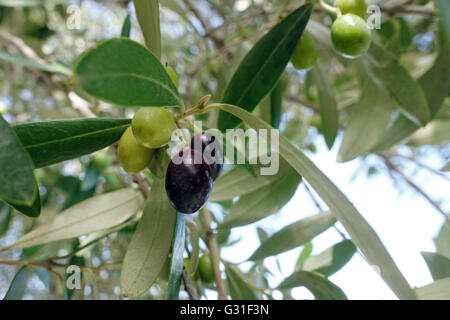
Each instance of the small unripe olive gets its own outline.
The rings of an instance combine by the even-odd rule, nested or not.
[[[310,68],[314,65],[317,60],[318,56],[318,50],[312,38],[308,34],[303,34],[298,42],[296,47],[291,58],[291,61],[295,68],[301,70]]]
[[[93,163],[98,170],[105,170],[109,167],[111,166],[112,162],[111,156],[106,152],[104,151],[99,151],[94,155],[93,160],[92,158]]]
[[[153,107],[139,109],[132,120],[132,131],[137,141],[141,144],[149,148],[156,149],[162,147],[170,141],[172,133],[176,128],[173,116],[172,115],[167,108],[161,107],[157,108]]]
[[[133,134],[131,127],[129,127],[124,133],[121,138],[119,142],[118,152],[121,165],[126,172],[131,173],[136,173],[144,169],[150,162],[154,154],[154,150],[145,147],[138,143]]]
[[[206,283],[211,283],[215,281],[215,279],[214,272],[210,255],[207,254],[200,257],[198,264],[198,272],[200,276],[201,279]]]
[[[333,44],[337,51],[341,53],[344,57],[351,58],[359,57],[367,51],[370,45],[371,39],[371,34],[364,20],[358,16],[353,14],[345,14],[345,15],[338,17],[333,24],[331,28],[331,37]]]
[[[357,15],[363,19],[366,19],[367,15],[367,5],[365,0],[335,0],[334,6],[340,9],[340,10],[343,15],[349,13],[351,13]]]

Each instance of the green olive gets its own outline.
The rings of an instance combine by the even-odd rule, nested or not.
[[[200,276],[201,279],[206,283],[210,283],[214,282],[215,279],[214,272],[210,255],[204,255],[199,259],[198,266],[198,272]]]
[[[318,57],[318,50],[312,38],[308,34],[303,34],[298,42],[291,58],[291,61],[295,68],[299,70],[308,69],[312,67],[315,63]]]
[[[331,37],[333,44],[337,51],[341,53],[344,57],[351,58],[357,58],[366,52],[370,46],[371,38],[371,34],[364,20],[358,16],[353,14],[346,14],[336,19],[331,28]]]
[[[112,162],[111,156],[106,152],[104,151],[100,151],[96,153],[93,158],[92,161],[95,167],[99,170],[105,170],[109,167],[111,166]]]
[[[133,134],[131,127],[129,127],[124,133],[121,138],[119,142],[118,153],[120,162],[124,170],[129,173],[136,173],[144,169],[150,162],[154,154],[154,150],[145,147],[138,143]]]
[[[176,128],[173,116],[168,110],[167,108],[159,108],[149,107],[147,108],[140,108],[135,115],[132,121],[132,128],[134,136],[139,143],[149,148],[156,149],[162,147],[170,141],[172,133]]]
[[[166,70],[169,76],[176,87],[178,88],[179,84],[178,76],[177,75],[174,69],[170,66],[166,66]]]
[[[351,13],[357,15],[363,19],[366,19],[367,15],[367,5],[365,1],[366,0],[336,0],[334,4],[335,7],[339,8],[342,14],[345,15],[343,14]]]

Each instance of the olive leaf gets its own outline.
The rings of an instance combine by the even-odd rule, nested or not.
[[[312,4],[305,4],[287,16],[258,41],[242,61],[235,72],[226,89],[224,95],[222,102],[226,104],[233,104],[239,106],[247,111],[252,112],[259,103],[273,88],[277,83],[285,68],[288,63],[297,43],[301,36],[309,19],[312,8]],[[226,129],[235,127],[240,123],[239,119],[225,112],[219,112],[218,127],[222,132]]]
[[[36,185],[35,178],[33,172],[33,167],[29,156],[19,139],[8,123],[7,123],[0,114],[0,135],[1,139],[0,148],[0,199],[19,206],[32,206],[36,199],[38,191]]]
[[[335,139],[338,133],[339,125],[339,119],[336,101],[334,95],[332,88],[327,78],[324,70],[319,61],[315,65],[312,70],[312,75],[318,89],[319,103],[319,108],[324,136],[329,150],[333,146]]]
[[[312,293],[317,300],[347,300],[347,297],[343,291],[337,286],[329,280],[323,275],[316,272],[300,271],[296,271],[292,276],[282,282],[278,287],[278,289],[282,290],[295,287],[304,286]]]
[[[79,157],[107,147],[119,140],[122,134],[130,124],[130,119],[96,118],[88,119],[66,120],[61,120],[42,122],[33,122],[16,125],[12,127],[15,133],[30,156],[36,168],[47,166],[67,160]]]
[[[417,288],[415,290],[417,297],[421,300],[450,300],[450,277],[446,278],[443,278],[423,287]]]
[[[163,179],[157,178],[153,182],[149,198],[147,199],[142,217],[130,243],[123,262],[120,283],[122,295],[129,297],[135,297],[142,293],[150,287],[159,275],[169,254],[171,244],[175,226],[176,212],[169,202],[165,189]]]
[[[307,243],[319,234],[323,232],[336,223],[336,218],[329,212],[324,212],[296,222],[289,225],[277,232],[263,242],[260,246],[251,256],[248,260],[258,260],[281,253],[305,244]]]
[[[55,62],[53,63],[43,63],[37,62],[27,57],[18,55],[14,55],[4,51],[0,50],[0,59],[10,63],[21,65],[26,67],[43,71],[47,72],[63,74],[69,76],[73,74],[69,67],[65,67],[61,64]]]
[[[365,76],[361,82],[361,94],[358,102],[353,106],[350,117],[344,131],[343,140],[339,150],[338,161],[343,162],[351,160],[370,151],[375,146],[377,142],[384,133],[387,126],[391,119],[390,116],[395,106],[395,104],[386,92],[375,83],[369,77]]]
[[[275,181],[289,171],[290,167],[284,159],[279,158],[279,170],[277,175],[259,175],[260,168],[265,166],[260,164],[250,165],[255,175],[250,174],[248,171],[245,171],[239,167],[234,167],[229,171],[222,175],[215,181],[210,199],[209,200],[214,202],[232,199],[235,197],[247,194],[267,185]],[[278,155],[273,154],[274,158]]]
[[[351,240],[344,240],[325,250],[317,255],[310,256],[303,261],[302,270],[309,271],[314,271],[324,275],[328,277],[330,276],[342,268],[353,256],[356,251],[356,247]]]
[[[22,300],[23,296],[24,296],[27,282],[29,275],[29,268],[25,266],[23,266],[19,268],[19,269],[16,273],[3,299],[4,300]]]
[[[253,290],[250,286],[245,280],[241,272],[233,265],[229,263],[225,263],[225,268],[227,287],[231,297],[234,300],[258,300],[258,298]]]
[[[133,0],[135,8],[136,16],[143,34],[147,47],[153,52],[155,56],[159,59],[161,58],[161,33],[160,28],[159,5],[159,0]]]
[[[294,170],[290,170],[280,178],[269,184],[247,194],[242,196],[233,206],[230,211],[225,217],[223,221],[218,227],[220,229],[246,225],[257,221],[279,211],[293,196],[302,178]]]
[[[96,196],[75,205],[57,215],[54,219],[38,227],[25,235],[16,242],[10,246],[2,248],[0,250],[25,248],[38,245],[60,240],[73,238],[96,231],[109,228],[117,225],[123,222],[135,214],[140,210],[142,203],[142,197],[139,191],[131,189],[122,189],[120,190]]]
[[[403,114],[418,125],[424,125],[430,121],[430,108],[423,90],[419,83],[413,79],[409,73],[400,63],[393,54],[374,43],[373,42],[369,49],[367,57],[362,57],[365,66],[367,66],[368,72],[375,82],[382,83],[384,87],[391,96],[397,103]]]
[[[445,278],[450,277],[450,259],[444,256],[437,253],[429,252],[421,252],[422,256],[426,262],[432,276],[434,280],[437,280]]]
[[[78,84],[89,94],[99,99],[122,106],[182,106],[183,102],[177,90],[165,68],[154,54],[139,43],[126,38],[115,38],[102,42],[92,49],[87,51],[79,58],[74,71]]]

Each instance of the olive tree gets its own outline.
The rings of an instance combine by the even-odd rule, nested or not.
[[[329,279],[357,253],[379,268],[381,278],[400,299],[450,298],[450,218],[435,199],[414,182],[402,167],[408,161],[448,180],[449,165],[432,169],[417,159],[430,148],[448,162],[450,99],[450,3],[445,0],[404,1],[362,0],[272,1],[184,0],[84,1],[78,5],[62,0],[0,1],[1,42],[0,159],[0,264],[10,283],[2,289],[6,299],[22,299],[27,292],[38,298],[55,299],[111,298],[170,299],[206,297],[208,290],[216,291],[219,299],[272,299],[274,289],[290,300],[292,287],[305,287],[318,299],[347,299],[345,292]],[[360,159],[368,175],[384,172],[405,183],[426,200],[445,220],[436,242],[437,251],[422,253],[435,282],[419,289],[410,286],[372,227],[348,198],[308,156],[323,138],[329,150],[339,142],[338,162]],[[291,199],[301,184],[317,205],[318,211],[270,234],[258,227],[260,246],[248,259],[253,266],[247,271],[221,257],[221,248],[232,245],[231,229],[255,223],[280,211]],[[265,259],[298,247],[303,247],[294,271],[276,287],[269,286]],[[315,255],[311,255],[311,240],[339,222],[344,229],[342,241]],[[38,277],[45,286],[45,290],[27,287],[29,280]],[[275,171],[268,170],[272,161],[276,161]],[[315,193],[327,207],[317,202]]]

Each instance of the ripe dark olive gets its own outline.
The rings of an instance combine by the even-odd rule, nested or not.
[[[211,175],[211,169],[200,153],[192,149],[181,151],[178,155],[173,158],[169,164],[166,175],[165,185],[167,194],[170,202],[177,211],[183,213],[193,213],[199,210],[205,204],[209,197],[212,189],[213,183]]]
[[[223,166],[223,151],[222,147],[220,143],[216,137],[210,133],[206,132],[201,133],[197,134],[191,139],[191,148],[197,151],[202,153],[206,163],[210,165],[211,169],[211,175],[214,182],[219,175],[222,170]]]

